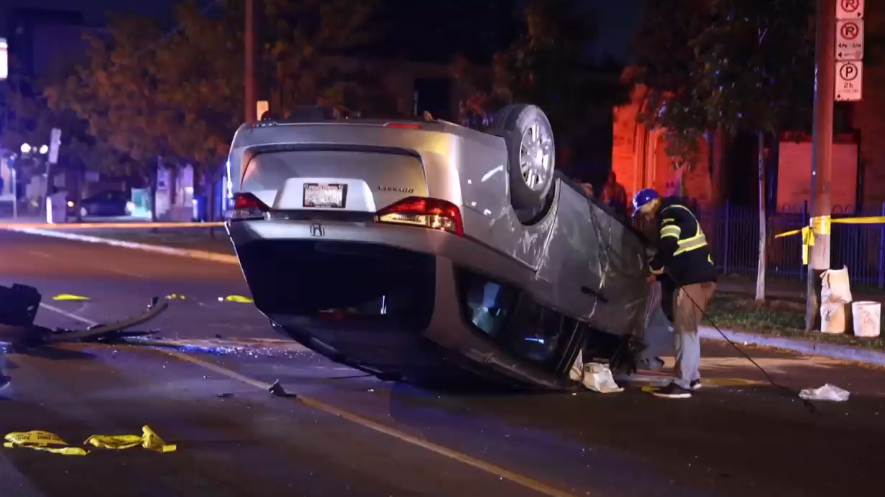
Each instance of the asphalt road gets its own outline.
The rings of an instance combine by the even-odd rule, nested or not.
[[[655,399],[632,384],[623,394],[564,393],[547,395],[430,392],[408,385],[381,382],[317,356],[277,336],[250,305],[218,301],[228,295],[249,295],[236,266],[0,231],[0,284],[23,283],[38,287],[46,299],[37,321],[47,326],[83,327],[139,313],[152,296],[185,295],[164,315],[149,325],[167,339],[166,346],[72,344],[7,355],[7,366],[14,384],[0,395],[0,434],[36,430],[51,431],[75,446],[94,434],[139,434],[146,424],[178,450],[163,454],[140,448],[118,451],[95,449],[85,457],[59,455],[19,448],[0,450],[0,495],[37,497],[102,496],[419,496],[774,496],[885,495],[885,479],[878,472],[885,460],[885,371],[836,362],[760,350],[750,351],[777,380],[789,387],[817,387],[829,381],[853,392],[848,403],[818,403],[812,415],[795,396],[764,384],[764,378],[722,345],[705,343],[703,371],[708,386],[688,401]],[[276,380],[297,397],[273,397],[265,389]],[[87,302],[56,302],[51,297],[64,293],[91,297]],[[650,374],[641,380],[653,383],[664,379]]]

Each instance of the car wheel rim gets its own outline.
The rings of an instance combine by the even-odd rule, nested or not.
[[[552,141],[545,130],[543,130],[539,123],[535,122],[524,130],[520,146],[519,158],[521,175],[526,185],[533,191],[541,190],[546,183],[550,174],[552,162]]]

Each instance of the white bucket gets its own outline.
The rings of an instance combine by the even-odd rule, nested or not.
[[[878,337],[880,333],[881,305],[879,302],[865,301],[851,303],[852,307],[854,331],[854,335],[860,337]]]
[[[840,334],[846,332],[846,319],[845,304],[837,303],[825,303],[820,307],[821,323],[821,333]]]

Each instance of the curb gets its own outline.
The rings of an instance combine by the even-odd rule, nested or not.
[[[222,263],[238,265],[238,260],[236,256],[199,250],[174,248],[165,246],[123,241],[113,239],[48,230],[29,228],[11,228],[6,229],[12,231],[41,236],[51,237],[88,243],[96,243],[143,251]]]
[[[723,330],[724,334],[732,341],[739,344],[743,343],[776,348],[811,355],[821,356],[835,359],[862,363],[885,367],[885,352],[832,344],[820,343],[799,339],[771,336],[728,330]],[[699,336],[704,339],[723,341],[725,340],[716,329],[702,325],[699,329]]]

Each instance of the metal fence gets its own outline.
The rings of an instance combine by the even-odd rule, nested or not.
[[[696,212],[711,243],[714,261],[723,273],[756,276],[758,263],[759,221],[758,208],[732,205],[728,202],[724,207]],[[848,267],[853,281],[880,288],[885,288],[885,225],[833,224],[831,239],[831,268]],[[775,235],[803,227],[808,221],[807,206],[798,208],[779,208],[778,212],[767,216],[767,260],[766,271],[768,275],[804,280],[807,272],[802,264],[802,241],[800,235],[776,239]],[[848,208],[833,208],[833,218],[885,215],[885,203],[876,211],[856,212]]]

